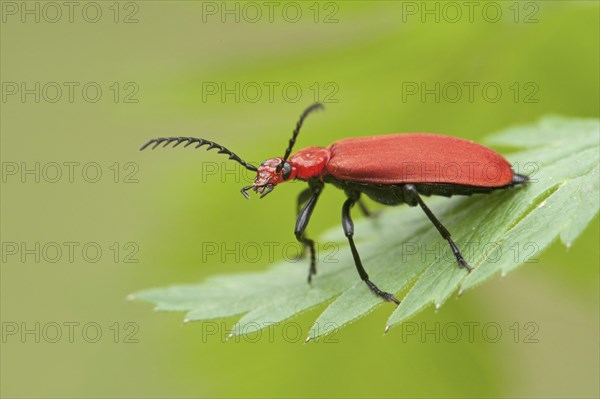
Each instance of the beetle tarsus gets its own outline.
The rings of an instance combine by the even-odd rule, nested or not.
[[[464,258],[461,253],[460,250],[453,240],[451,239],[449,235],[447,236],[449,237],[444,237],[448,241],[453,252],[455,256],[459,267],[462,268],[466,269],[469,273],[473,270],[472,266],[469,265]]]
[[[374,283],[367,279],[365,282],[372,292],[381,297],[386,301],[389,302],[393,302],[397,305],[401,304],[400,303],[400,302],[393,294],[380,290]]]
[[[461,257],[461,258],[457,260],[459,265],[459,267],[465,268],[470,274],[473,270],[473,267],[468,264],[464,259],[464,258]]]

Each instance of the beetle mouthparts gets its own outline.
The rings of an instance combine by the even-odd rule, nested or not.
[[[264,198],[267,195],[274,190],[274,185],[270,184],[268,184],[267,186],[266,184],[266,189],[265,191],[265,186],[262,186],[261,194],[260,199]]]
[[[251,185],[243,187],[241,190],[242,195],[247,199],[251,199],[247,191],[251,190],[251,189],[255,192],[261,194],[259,199],[261,199],[271,192],[272,192],[275,186],[275,185],[271,184],[267,184],[265,185],[261,185],[259,186],[255,185]]]

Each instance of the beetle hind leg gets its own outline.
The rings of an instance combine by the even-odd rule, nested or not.
[[[456,243],[452,240],[450,232],[445,227],[427,206],[421,198],[416,188],[413,184],[405,184],[403,187],[403,191],[405,202],[411,206],[415,206],[418,204],[422,209],[439,232],[443,238],[447,240],[460,268],[465,268],[469,273],[474,269],[467,263]]]
[[[360,277],[367,285],[371,291],[388,302],[393,302],[398,305],[400,302],[393,294],[383,291],[376,286],[373,282],[369,280],[369,277],[363,266],[359,255],[353,240],[354,230],[354,225],[350,215],[350,209],[358,200],[358,195],[351,195],[345,202],[342,208],[342,224],[344,232],[348,240],[355,264],[357,270]]]

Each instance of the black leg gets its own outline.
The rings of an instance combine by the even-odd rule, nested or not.
[[[390,301],[399,304],[399,300],[395,298],[393,294],[380,290],[374,283],[369,280],[369,277],[363,266],[359,255],[353,240],[354,229],[354,225],[350,215],[350,209],[358,199],[358,193],[350,196],[345,202],[342,209],[342,223],[344,232],[349,242],[351,250],[358,273],[360,277],[374,293],[387,301]]]
[[[303,206],[309,199],[311,196],[313,192],[313,190],[309,187],[300,192],[297,198],[296,209],[296,217],[298,217],[299,216]],[[298,258],[301,259],[306,255],[307,245],[302,242],[301,241],[302,247],[301,253],[300,253]]]
[[[299,211],[295,228],[295,235],[298,241],[302,244],[304,248],[308,247],[310,251],[310,266],[308,278],[310,284],[312,280],[312,276],[316,274],[316,263],[315,244],[313,240],[305,237],[304,233],[323,187],[323,183],[311,183],[309,189],[302,192],[298,198],[298,205],[303,196],[307,196],[306,193],[310,194],[303,208]]]
[[[312,194],[312,190],[310,187],[305,189],[301,192],[300,193],[297,198],[296,215],[299,215],[303,205],[306,203]]]
[[[375,218],[378,214],[380,212],[371,212],[360,198],[357,202],[361,210],[365,217],[371,218]]]
[[[403,186],[404,196],[405,200],[409,205],[414,206],[418,204],[423,210],[433,224],[437,229],[443,238],[447,240],[455,256],[459,266],[464,268],[471,272],[473,269],[465,260],[455,242],[453,241],[449,232],[426,205],[421,198],[417,191],[415,186],[411,184],[407,184]]]

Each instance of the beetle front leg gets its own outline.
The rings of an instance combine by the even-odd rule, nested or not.
[[[299,193],[296,203],[296,217],[299,217],[301,211],[304,204],[308,201],[311,196],[313,192],[313,190],[309,187]],[[302,244],[302,250],[298,257],[298,259],[303,259],[306,254],[307,245],[303,243]]]
[[[363,266],[359,255],[353,240],[354,230],[354,225],[350,215],[350,209],[358,200],[359,194],[349,195],[342,208],[342,224],[344,232],[348,240],[354,260],[356,268],[361,279],[365,282],[372,292],[386,300],[399,304],[399,300],[395,298],[393,294],[380,290],[374,283],[369,280],[369,277]]]
[[[297,240],[302,244],[304,248],[308,247],[310,251],[310,266],[308,278],[309,285],[312,280],[312,276],[316,274],[316,263],[315,244],[313,240],[305,237],[304,233],[323,187],[323,183],[319,184],[311,184],[310,188],[301,193],[298,198],[298,206],[303,195],[306,196],[306,192],[311,196],[304,202],[306,202],[303,208],[299,211],[295,228],[295,235]]]
[[[300,192],[297,198],[296,209],[296,215],[298,216],[302,208],[302,207],[308,200],[311,196],[313,192],[313,190],[309,187]]]
[[[471,272],[473,269],[465,260],[461,252],[454,241],[452,240],[450,232],[443,225],[426,205],[421,198],[416,188],[413,184],[407,184],[403,186],[403,190],[405,202],[412,206],[419,205],[439,232],[443,238],[447,240],[453,252],[459,266],[466,269]]]

